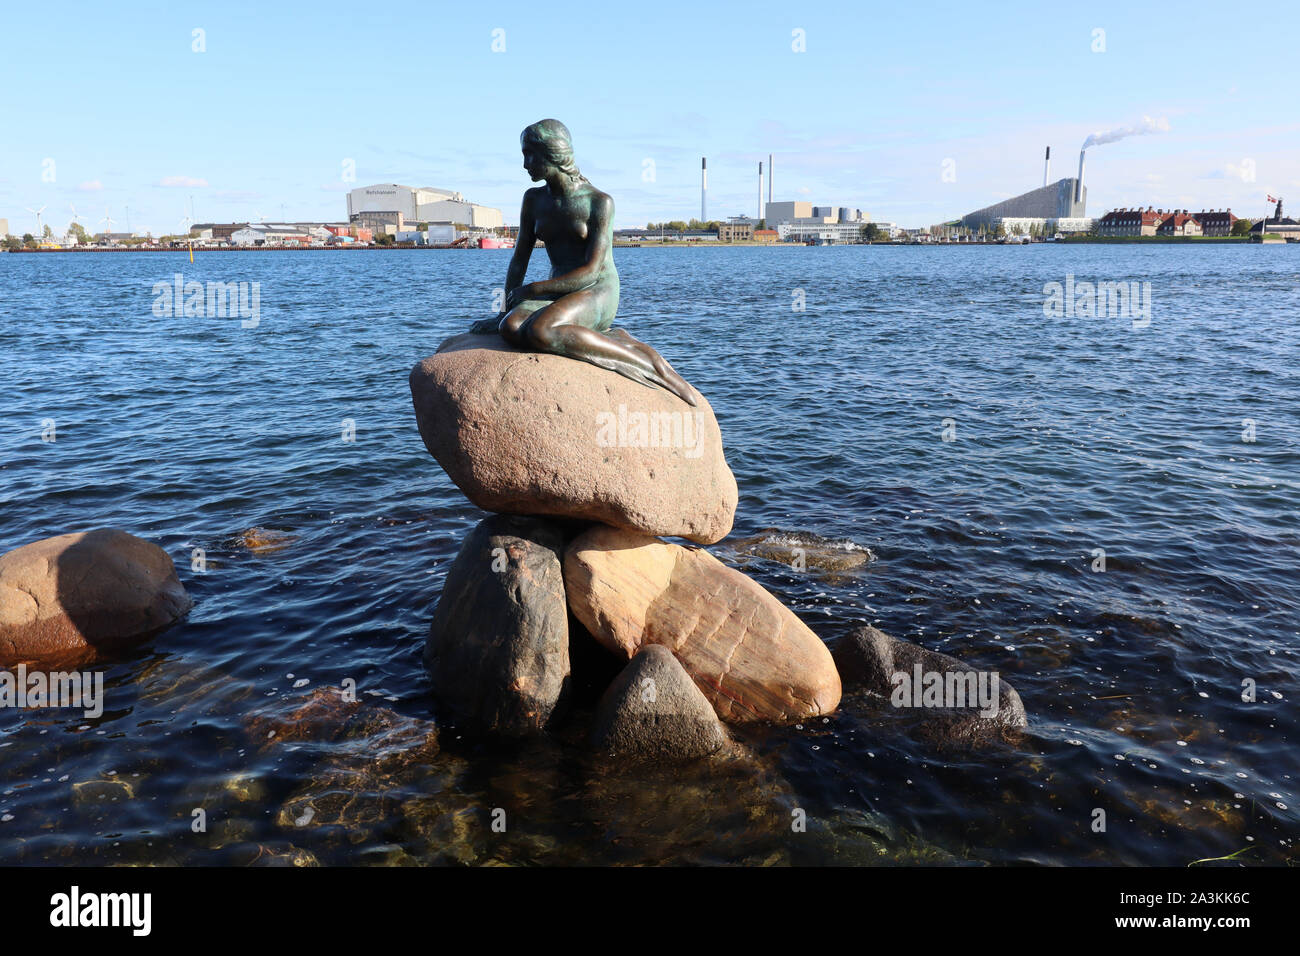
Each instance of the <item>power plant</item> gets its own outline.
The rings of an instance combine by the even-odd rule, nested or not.
[[[961,224],[968,228],[993,227],[1005,219],[1080,220],[1086,218],[1086,189],[1083,184],[1084,152],[1080,153],[1079,173],[1077,178],[1064,178],[1050,184],[1050,146],[1045,154],[1043,186],[1020,195],[977,210],[962,217]]]

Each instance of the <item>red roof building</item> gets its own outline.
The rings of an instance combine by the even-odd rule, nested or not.
[[[1184,209],[1174,211],[1161,221],[1156,234],[1163,236],[1202,236],[1202,228],[1198,220]]]
[[[1156,210],[1148,207],[1144,209],[1120,209],[1109,212],[1098,221],[1097,226],[1098,234],[1104,236],[1155,236],[1166,215],[1163,210]]]

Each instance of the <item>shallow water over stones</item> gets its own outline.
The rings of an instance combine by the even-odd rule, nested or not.
[[[500,282],[509,253],[229,255],[0,256],[0,388],[0,550],[77,527],[116,525],[165,547],[197,605],[181,626],[106,665],[104,715],[54,710],[0,712],[0,858],[3,862],[166,863],[249,865],[715,862],[794,863],[1141,863],[1179,866],[1251,847],[1239,860],[1274,864],[1295,859],[1299,583],[1294,505],[1300,486],[1299,248],[1040,246],[1009,249],[618,250],[625,323],[710,398],[740,490],[737,528],[711,552],[756,578],[831,646],[861,623],[1003,675],[1020,692],[1031,722],[1020,742],[954,752],[927,744],[876,702],[847,693],[837,713],[795,727],[735,729],[741,754],[654,776],[628,775],[591,759],[581,744],[591,714],[524,748],[492,748],[453,723],[435,721],[421,655],[442,578],[467,531],[482,518],[428,458],[412,418],[406,375]],[[1156,307],[1150,328],[1042,317],[1041,287],[1070,273],[1151,280]],[[262,325],[151,316],[151,284],[183,268],[188,279],[263,282]],[[859,545],[876,559],[832,573],[740,547],[772,529]],[[355,681],[357,708],[322,739],[294,737],[289,723],[319,724],[311,694]],[[1120,823],[1103,837],[1087,826],[1096,806]],[[791,318],[789,289],[809,289],[807,313]],[[40,442],[45,417],[60,423],[57,443]],[[1256,443],[1241,442],[1242,418],[1258,422]],[[956,441],[942,441],[943,418],[956,420]],[[1106,550],[1106,571],[1092,571],[1093,548]],[[1255,681],[1256,701],[1242,701],[1243,677]],[[206,572],[192,569],[193,549],[205,549]],[[194,809],[206,811],[207,832],[193,831]],[[354,421],[356,442],[342,441],[342,420]]]

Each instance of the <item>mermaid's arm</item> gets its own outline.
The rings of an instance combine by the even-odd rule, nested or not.
[[[501,310],[494,318],[479,320],[471,325],[470,332],[478,334],[489,334],[497,332],[506,314],[517,302],[512,300],[511,293],[520,288],[527,271],[528,264],[536,242],[533,221],[532,201],[534,189],[526,190],[521,205],[519,232],[507,272],[505,283],[505,299]]]
[[[507,296],[522,285],[536,240],[534,229],[534,216],[532,208],[533,189],[526,190],[521,205],[519,230],[514,250],[506,276],[505,292]]]

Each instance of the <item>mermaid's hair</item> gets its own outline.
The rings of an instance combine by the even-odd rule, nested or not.
[[[521,134],[521,145],[532,145],[539,149],[548,162],[576,182],[588,182],[580,172],[574,160],[571,134],[563,123],[554,119],[544,119],[527,127]]]

